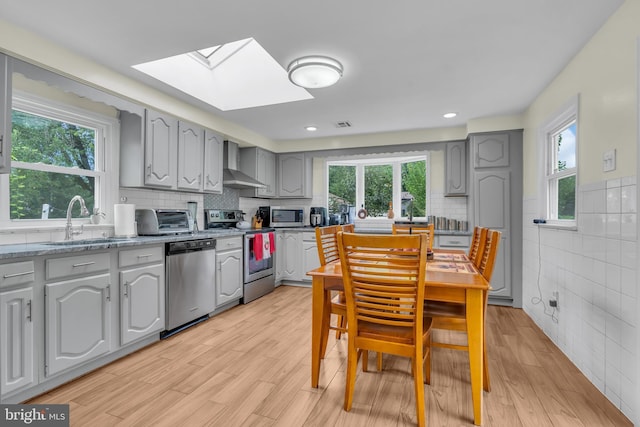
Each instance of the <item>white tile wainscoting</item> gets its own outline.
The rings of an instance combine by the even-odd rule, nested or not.
[[[636,176],[585,185],[579,188],[578,229],[574,231],[534,225],[532,220],[539,215],[538,199],[532,198],[523,200],[524,221],[523,240],[523,309],[599,390],[629,418],[634,419],[636,384],[636,371],[638,367],[637,328],[638,323],[637,306],[638,290],[637,265],[637,191]],[[549,302],[554,292],[558,292],[558,309],[550,308]]]

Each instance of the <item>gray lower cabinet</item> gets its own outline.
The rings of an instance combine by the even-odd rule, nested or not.
[[[451,235],[441,234],[436,236],[434,243],[434,247],[444,249],[466,250],[469,248],[470,244],[471,237],[468,235],[463,235],[453,234]]]
[[[11,125],[12,115],[11,111],[12,101],[12,74],[11,59],[4,54],[0,54],[0,173],[9,173],[11,168]]]
[[[302,232],[302,263],[301,280],[306,281],[312,280],[312,277],[306,274],[309,271],[320,267],[320,264],[315,233],[307,232]]]
[[[34,279],[34,265],[31,261],[0,265],[0,361],[1,373],[0,394],[3,396],[16,391],[36,384],[37,380],[35,358],[34,325],[33,319]]]
[[[297,282],[307,282],[313,279],[305,273],[320,266],[315,237],[315,232],[308,232],[292,230],[278,231],[276,234],[276,283],[285,280]]]
[[[110,331],[111,322],[110,297],[110,273],[105,273],[45,284],[45,376],[51,376],[86,362],[109,352],[111,348]]]
[[[164,252],[162,246],[145,246],[132,249],[123,249],[118,252],[118,256],[120,292],[120,342],[122,346],[129,344],[137,340],[159,332],[165,329],[165,279]]]
[[[216,262],[217,266],[216,291],[216,308],[230,302],[239,300],[243,295],[243,253],[242,249],[243,243],[241,236],[216,240]]]

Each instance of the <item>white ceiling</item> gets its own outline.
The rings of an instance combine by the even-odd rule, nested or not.
[[[16,24],[108,67],[175,96],[274,140],[296,139],[414,129],[460,126],[473,119],[521,113],[577,53],[624,0],[405,0],[397,1],[367,0],[327,0],[320,2],[293,0],[266,1],[262,0],[228,1],[183,0],[171,3],[154,0],[120,0],[98,1],[74,0],[0,0],[0,19]],[[270,106],[222,112],[157,81],[130,67],[133,65],[253,36],[284,68],[296,57],[313,54],[329,55],[337,59],[344,65],[344,76],[335,86],[310,91],[314,99]],[[336,128],[335,122],[350,121],[352,128]],[[451,111],[459,113],[455,119],[443,119],[442,114]],[[318,126],[318,132],[310,133],[303,128],[308,125]]]

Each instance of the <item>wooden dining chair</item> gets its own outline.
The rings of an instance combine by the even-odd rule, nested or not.
[[[427,300],[425,303],[424,315],[433,318],[433,329],[439,329],[466,332],[466,306],[462,303],[455,303]],[[487,230],[486,241],[482,251],[479,255],[479,265],[476,267],[490,285],[496,257],[501,237],[501,232],[493,230]],[[485,333],[482,338],[483,342],[483,378],[484,390],[489,392],[491,388],[488,363],[486,341],[486,327],[484,327]],[[432,341],[432,347],[437,347],[468,351],[468,345],[463,345]],[[484,292],[484,303],[483,316],[486,326],[486,312],[489,290]]]
[[[475,266],[478,267],[481,259],[481,255],[484,249],[486,242],[487,235],[488,229],[484,227],[475,226],[474,229],[469,250],[467,255],[469,260],[474,263]]]
[[[319,257],[320,265],[325,265],[330,262],[337,260],[339,256],[337,245],[337,233],[342,230],[340,225],[331,225],[333,226],[317,227],[315,228],[317,248]],[[331,313],[337,315],[336,326],[329,325],[329,329],[336,330],[336,339],[340,339],[342,333],[346,331],[346,305],[342,281],[338,281],[333,284],[332,290],[336,292],[331,301]],[[326,342],[324,342],[322,355],[326,349]]]
[[[339,232],[337,237],[346,299],[348,340],[346,383],[345,387],[344,410],[349,411],[352,406],[358,359],[368,351],[383,352],[411,358],[414,381],[418,426],[425,426],[424,382],[430,383],[430,341],[431,319],[423,316],[425,284],[425,264],[427,260],[428,237],[423,233],[410,236],[368,235]]]
[[[392,226],[392,232],[394,235],[407,234],[415,234],[420,233],[428,235],[428,249],[432,249],[433,245],[435,227],[434,224],[398,224],[394,223]]]

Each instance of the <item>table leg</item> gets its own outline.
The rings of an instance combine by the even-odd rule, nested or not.
[[[312,283],[312,339],[311,383],[312,387],[317,388],[319,380],[320,361],[322,357],[321,351],[322,349],[322,330],[326,293],[324,289],[324,279],[319,276],[313,276]]]
[[[483,307],[484,303],[483,298],[483,291],[480,289],[468,289],[466,293],[466,318],[470,368],[474,422],[475,425],[482,425],[483,389],[483,342],[484,330]]]

